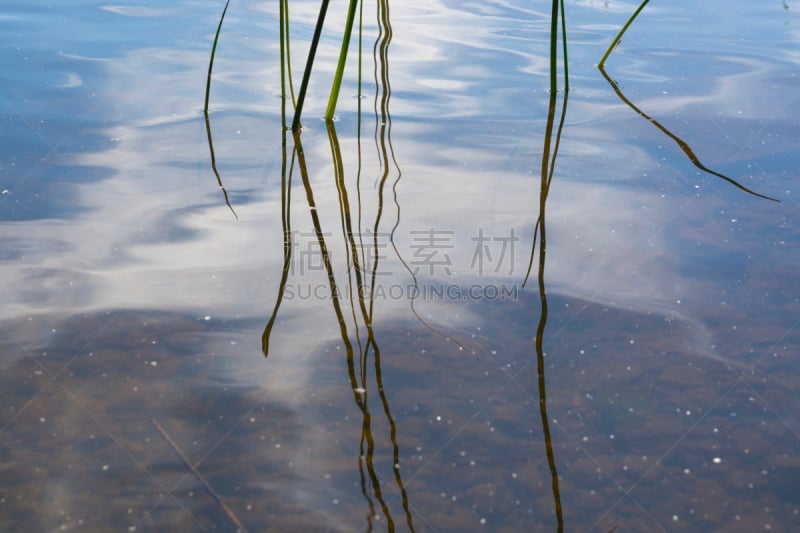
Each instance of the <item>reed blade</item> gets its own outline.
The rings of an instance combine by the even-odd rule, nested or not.
[[[329,2],[329,0],[322,0],[320,9],[306,64],[297,101],[294,117],[292,124],[292,131],[296,134],[299,130],[301,116],[305,98],[316,52],[319,42]]]

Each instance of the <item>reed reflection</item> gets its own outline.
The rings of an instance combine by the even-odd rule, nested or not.
[[[218,185],[222,192],[226,204],[233,214],[238,221],[238,216],[232,206],[226,189],[223,184],[220,174],[217,167],[212,135],[211,124],[208,111],[213,67],[216,49],[223,22],[229,5],[229,0],[227,0],[225,5],[217,28],[210,57],[205,94],[204,107],[204,116],[212,170],[216,178]]]
[[[535,225],[529,264],[523,286],[527,284],[537,253],[537,242],[538,246],[537,278],[540,306],[540,316],[536,331],[535,345],[539,410],[548,467],[551,475],[551,489],[556,520],[556,530],[560,533],[564,531],[564,521],[558,473],[553,446],[548,413],[544,353],[544,335],[548,318],[548,306],[545,282],[546,247],[546,205],[553,176],[566,114],[569,89],[567,47],[563,1],[553,0],[551,17],[550,60],[550,86],[548,112],[544,135],[540,173],[539,214]],[[561,22],[564,89],[557,130],[554,138],[554,131],[558,97],[557,59],[558,55],[558,21],[560,17]]]
[[[605,69],[605,62],[620,43],[621,39],[624,34],[649,2],[649,0],[643,0],[614,38],[599,62],[597,66],[602,75],[612,88],[617,96],[636,113],[655,126],[664,134],[675,142],[695,167],[704,172],[724,180],[749,194],[776,202],[781,202],[774,198],[756,192],[744,186],[731,178],[713,170],[702,164],[689,145],[683,140],[669,130],[658,121],[647,114],[639,108],[623,94],[619,86],[607,73]]]
[[[675,142],[695,167],[704,172],[719,178],[733,185],[743,191],[751,195],[776,202],[780,202],[780,200],[757,192],[752,190],[733,179],[709,168],[703,164],[695,154],[691,147],[683,140],[638,107],[624,95],[619,86],[607,73],[601,64],[597,67],[605,79],[622,102],[629,106],[632,110],[659,129],[662,133]]]
[[[380,346],[373,326],[375,285],[380,261],[379,238],[385,200],[386,185],[393,174],[392,167],[396,170],[395,186],[401,175],[391,147],[389,104],[391,91],[388,81],[388,48],[392,36],[387,1],[378,3],[378,21],[380,32],[374,48],[376,80],[375,109],[376,125],[375,142],[382,164],[377,180],[377,208],[371,230],[363,231],[361,128],[361,98],[358,103],[356,136],[358,149],[355,200],[349,189],[346,170],[334,121],[329,119],[325,121],[338,200],[341,236],[346,252],[346,268],[337,272],[331,260],[330,246],[321,221],[301,138],[302,130],[298,121],[300,108],[294,104],[294,123],[290,128],[287,122],[287,105],[290,95],[293,103],[302,99],[295,100],[291,85],[291,74],[289,66],[289,31],[288,2],[281,2],[280,19],[282,82],[282,225],[284,240],[284,257],[281,279],[273,310],[262,335],[262,347],[265,358],[269,355],[270,337],[283,299],[290,270],[293,249],[290,208],[293,170],[299,172],[315,236],[326,273],[331,303],[345,350],[348,376],[354,402],[361,414],[361,430],[358,461],[361,493],[367,503],[366,524],[370,532],[382,515],[390,532],[396,528],[390,505],[391,495],[387,495],[384,489],[388,475],[382,474],[375,458],[381,441],[373,431],[374,403],[369,402],[377,392],[379,408],[388,425],[392,460],[391,475],[401,500],[406,526],[413,531],[414,525],[408,496],[400,469],[400,449],[398,444],[397,427],[384,386]],[[340,291],[337,275],[346,277],[347,292]],[[342,305],[345,298],[349,300],[349,306]],[[363,239],[366,231],[371,238]],[[370,384],[370,374],[375,380]]]

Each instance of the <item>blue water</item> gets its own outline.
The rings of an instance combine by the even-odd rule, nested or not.
[[[357,40],[352,44],[333,130],[323,121],[345,8],[331,5],[303,115],[304,178],[290,135],[282,146],[278,3],[231,2],[217,49],[209,111],[215,160],[230,207],[212,169],[203,106],[210,50],[222,2],[46,5],[14,2],[0,16],[0,291],[0,472],[0,530],[275,530],[556,531],[560,521],[566,531],[792,531],[800,527],[797,478],[800,425],[796,395],[800,365],[797,172],[799,5],[792,1],[697,6],[684,1],[648,5],[605,64],[610,84],[595,65],[636,4],[632,2],[566,1],[570,86],[549,195],[542,201],[542,171],[549,104],[549,6],[546,2],[410,3],[391,5],[390,27],[376,23],[376,5],[364,5],[362,87],[357,86]],[[298,88],[319,3],[290,4],[293,87]],[[553,142],[565,94],[564,67],[559,65]],[[284,230],[291,234],[291,255],[284,275]],[[540,256],[543,208],[547,255]]]

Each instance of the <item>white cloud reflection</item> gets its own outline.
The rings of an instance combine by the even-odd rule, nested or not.
[[[279,146],[274,89],[259,94],[253,88],[265,80],[277,80],[275,62],[265,64],[261,57],[235,58],[220,54],[212,105],[219,109],[212,118],[223,177],[234,196],[239,222],[227,210],[210,174],[204,128],[199,116],[206,57],[201,52],[143,49],[108,63],[107,91],[114,97],[113,118],[118,124],[103,134],[118,141],[108,150],[74,155],[72,165],[111,168],[115,177],[102,182],[76,186],[82,211],[70,220],[46,220],[4,227],[26,247],[23,259],[3,262],[4,318],[55,311],[163,305],[189,309],[211,304],[218,312],[261,315],[276,288],[281,256],[280,204],[277,192]],[[479,115],[484,124],[475,128],[475,136],[486,135],[496,120],[489,114],[497,105],[510,117],[516,104],[501,99],[488,107],[465,79],[486,79],[488,65],[472,62],[463,50],[483,47],[485,35],[471,32],[484,19],[431,3],[424,25],[408,25],[418,7],[404,5],[397,13],[397,30],[391,50],[394,123],[393,143],[403,174],[398,190],[402,213],[399,238],[412,229],[436,227],[454,231],[458,242],[452,253],[454,263],[462,268],[458,282],[468,278],[475,230],[507,231],[512,227],[530,240],[538,192],[538,154],[542,125],[541,102],[519,141],[525,157],[449,142],[448,125],[432,116],[419,125],[403,120],[415,110],[426,115],[413,95],[433,89],[457,104],[458,111],[436,111],[443,117]],[[603,84],[584,88],[579,82],[570,104],[560,163],[566,174],[555,182],[547,216],[552,233],[548,262],[548,283],[551,289],[582,299],[604,301],[639,310],[686,313],[673,305],[676,292],[692,292],[692,280],[683,277],[664,255],[674,214],[658,191],[627,186],[660,165],[636,146],[604,141],[596,123],[611,116],[633,115]],[[748,119],[769,121],[787,111],[778,98],[751,105],[776,65],[754,58],[720,58],[738,67],[718,78],[708,94],[661,95],[640,102],[654,117],[705,109],[707,113],[737,116],[735,109],[744,108]],[[338,230],[336,189],[324,175],[313,177],[316,198],[326,227]],[[304,140],[318,170],[329,152],[321,123],[313,122],[313,105]],[[626,275],[608,276],[621,269],[635,272],[652,291],[647,295],[630,292]],[[296,176],[293,208],[299,219],[297,229],[311,230]],[[490,19],[490,28],[525,26],[529,23],[499,15]],[[516,158],[518,172],[498,169],[499,159]],[[527,58],[540,62],[542,50],[532,49]],[[274,44],[256,46],[259,53],[274,52]],[[252,188],[245,204],[235,191]],[[527,259],[519,253],[514,271],[519,272]],[[650,126],[634,119],[627,122],[644,131]],[[419,47],[429,50],[428,61],[420,61]],[[683,156],[673,150],[670,155],[679,167]],[[529,13],[534,23],[542,24],[542,14]],[[545,97],[528,91],[521,100]],[[452,65],[445,59],[455,54],[462,58]],[[644,207],[647,211],[646,224],[640,223]],[[248,95],[240,104],[229,99]],[[617,132],[605,138],[623,140]],[[490,89],[502,95],[503,85]],[[400,282],[409,282],[400,269]],[[348,114],[346,101],[339,112]]]
[[[141,48],[105,64],[107,78],[101,81],[111,126],[101,131],[112,146],[71,156],[74,168],[99,167],[111,172],[108,180],[74,185],[80,209],[69,219],[0,223],[2,234],[14,237],[9,258],[0,261],[1,320],[118,310],[157,309],[266,323],[276,297],[282,264],[277,44],[249,26],[239,32],[233,26],[223,36],[211,99],[217,161],[239,220],[227,209],[210,168],[201,109],[207,64],[205,52],[179,49]],[[524,36],[543,29],[546,16],[494,2],[489,19],[435,2],[404,4],[393,7],[395,34],[390,51],[392,95],[392,145],[402,174],[396,186],[401,217],[395,235],[405,263],[414,260],[414,231],[448,231],[452,274],[432,281],[461,285],[522,282],[539,203],[539,171],[547,94],[542,91],[547,64],[542,39],[502,41],[503,31]],[[728,188],[697,173],[677,147],[620,101],[592,67],[598,55],[596,26],[574,49],[573,87],[557,170],[547,208],[548,243],[546,281],[549,294],[679,322],[686,353],[726,360],[714,347],[717,332],[706,323],[703,309],[719,303],[719,286],[708,289],[714,275],[693,273],[693,255],[679,248],[680,234],[692,231],[686,213],[699,211],[713,220],[732,197],[747,209],[763,209],[739,191],[698,197],[699,192]],[[690,85],[680,94],[652,94],[637,102],[653,116],[721,117],[761,121],[784,133],[797,122],[796,107],[777,97],[786,87],[773,88],[776,79],[785,79],[797,58],[733,57],[708,53],[724,71],[696,93]],[[296,391],[311,382],[314,359],[340,340],[331,302],[296,299],[284,301],[270,357],[281,370],[267,373],[258,355],[260,330],[241,333],[247,355],[229,369],[232,379],[276,390],[283,402],[303,403]],[[331,173],[330,148],[320,116],[330,61],[338,51],[332,36],[323,46],[306,111],[303,140],[317,206],[341,284],[346,278],[346,244],[341,232],[339,196]],[[476,234],[507,237],[512,229],[519,238],[513,268],[477,275],[474,268]],[[456,332],[485,319],[469,303],[418,301],[418,311],[437,327]],[[384,200],[381,270],[389,271],[392,284],[408,287],[413,280],[385,240],[397,219],[390,188],[398,174],[390,167]],[[354,99],[341,100],[338,123],[351,202],[355,200]],[[377,202],[376,179],[383,171],[371,145],[365,151],[361,190],[364,208],[361,226],[373,227]],[[378,300],[375,314],[383,324],[415,321],[407,297]],[[310,234],[314,230],[297,170],[292,191],[292,229]],[[289,284],[328,287],[324,271],[291,276]],[[669,73],[625,78],[642,91],[669,78]],[[304,427],[308,440],[323,443],[330,435],[312,419]],[[711,225],[703,238],[716,244],[729,238],[728,227]],[[587,8],[578,16],[578,26],[596,13],[596,2],[569,4],[570,9]],[[299,3],[294,15],[310,24],[315,3]],[[128,16],[153,16],[147,11],[107,5],[105,9]],[[631,60],[612,71],[621,79],[639,64]],[[733,252],[748,253],[749,240],[727,242]],[[309,462],[306,449],[296,449],[297,464]],[[751,146],[747,153],[755,157],[773,150]],[[266,2],[249,8],[274,15]],[[313,491],[295,496],[303,501],[320,495]],[[736,148],[727,158],[738,161],[742,152]],[[220,352],[223,338],[208,340]],[[624,12],[619,3],[611,3],[614,13]],[[422,267],[420,283],[431,282]]]

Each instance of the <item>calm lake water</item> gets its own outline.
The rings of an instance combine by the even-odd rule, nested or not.
[[[223,2],[208,0],[106,4],[83,0],[63,4],[14,0],[0,13],[0,138],[0,395],[0,529],[7,531],[236,531],[693,531],[800,531],[800,208],[796,186],[800,155],[800,1],[654,2],[643,10],[601,72],[595,65],[637,3],[567,0],[569,92],[559,58],[557,94],[549,93],[549,2],[406,2],[363,5],[362,88],[358,89],[358,39],[352,45],[334,123],[323,120],[345,17],[345,2],[331,5],[303,111],[302,152],[282,124],[279,2],[232,1],[216,53],[208,119],[221,189],[214,172],[203,108],[209,56]],[[292,80],[297,93],[320,3],[293,1],[289,6]]]

